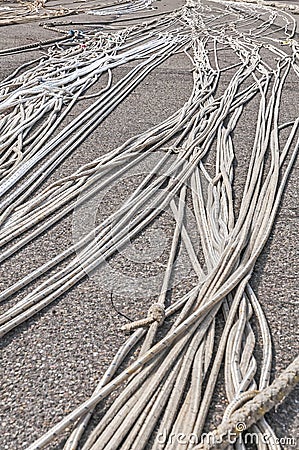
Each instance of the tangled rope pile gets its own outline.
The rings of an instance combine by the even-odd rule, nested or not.
[[[146,8],[150,8],[153,2],[153,0],[137,0],[133,2],[120,2],[120,4],[111,7],[107,6],[106,8],[101,7],[100,9],[92,9],[86,12],[90,14],[101,16],[112,15],[116,14],[117,16],[126,14],[131,13],[138,12],[145,9]]]
[[[57,7],[57,5],[50,5],[51,1],[43,0],[29,0],[27,1],[17,0],[17,2],[10,1],[8,6],[0,7],[0,27],[3,26],[15,24],[26,23],[38,20],[43,20],[77,14],[85,12],[97,15],[108,15],[115,14],[117,15],[128,14],[145,9],[151,9],[153,0],[134,0],[129,2],[118,0],[112,2],[112,5],[103,4],[97,0],[91,0],[75,7],[74,2],[69,2],[63,3]]]
[[[32,1],[24,1],[10,2],[8,6],[4,6],[0,8],[0,26],[3,26],[17,24],[30,22],[32,21],[54,17],[66,16],[71,12],[68,8],[60,7],[59,9],[55,8],[47,9],[46,0],[34,0]]]
[[[269,390],[272,356],[270,329],[250,282],[255,263],[269,237],[286,183],[298,152],[299,142],[299,116],[281,123],[280,110],[288,77],[299,73],[295,20],[287,13],[260,6],[229,2],[209,2],[203,6],[199,0],[189,0],[184,7],[160,19],[112,33],[87,33],[71,45],[50,50],[48,55],[30,69],[15,74],[0,84],[1,138],[1,195],[0,262],[4,261],[91,197],[124,176],[128,170],[159,150],[163,155],[122,205],[69,248],[4,290],[0,295],[1,302],[10,298],[39,277],[54,269],[53,273],[0,316],[0,333],[2,337],[54,301],[148,227],[168,207],[176,223],[160,292],[147,318],[128,324],[126,331],[135,330],[120,349],[91,397],[27,449],[42,449],[72,424],[73,430],[63,450],[77,449],[95,407],[119,386],[124,387],[91,433],[85,439],[82,450],[144,449],[149,443],[151,449],[187,448],[177,442],[174,448],[170,437],[180,434],[201,436],[205,428],[217,381],[225,387],[227,402],[222,428],[235,427],[234,421],[239,409],[250,400],[258,402]],[[184,106],[163,122],[76,170],[73,174],[42,188],[46,179],[149,73],[171,56],[183,50],[193,65],[193,90]],[[236,180],[235,161],[238,155],[234,136],[250,101],[258,101],[254,141],[240,203],[237,208],[234,188]],[[181,299],[169,304],[167,298],[179,248],[183,243],[198,281]],[[108,83],[98,92],[91,106],[54,134],[63,119],[90,87],[106,75]],[[202,262],[186,227],[186,201],[191,202],[203,258]],[[257,435],[276,435],[263,415],[267,408],[250,424]],[[118,66],[134,63],[123,77],[113,83],[113,72]],[[134,362],[123,368],[127,355],[140,343],[140,350]],[[264,444],[260,438],[259,449],[279,449],[278,443]],[[292,385],[298,381],[298,358],[292,369]],[[256,324],[263,354],[256,356]],[[219,317],[225,318],[220,337],[215,335]],[[164,320],[172,318],[171,327],[161,336]],[[246,449],[241,436],[236,449]],[[167,437],[163,443],[154,437],[162,434]],[[190,441],[188,450],[196,445]],[[284,384],[280,392],[288,391]]]
[[[299,8],[296,4],[290,3],[286,3],[279,1],[275,2],[277,1],[261,0],[243,0],[244,2],[253,3],[257,3],[264,6],[277,8],[292,12],[292,14],[299,14]],[[237,0],[231,0],[234,1],[239,1]]]

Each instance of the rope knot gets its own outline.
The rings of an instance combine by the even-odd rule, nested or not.
[[[164,322],[165,314],[165,312],[164,305],[159,303],[154,303],[149,309],[147,317],[127,324],[121,327],[121,331],[129,332],[138,328],[144,327],[148,327],[155,322],[157,322],[159,326]]]
[[[154,303],[149,309],[148,314],[148,318],[151,322],[152,323],[157,321],[159,326],[163,324],[165,317],[165,309],[163,304],[158,303]]]

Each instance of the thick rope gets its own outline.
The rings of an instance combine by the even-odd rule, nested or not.
[[[234,437],[236,438],[255,424],[268,412],[273,408],[280,404],[292,391],[299,381],[299,355],[272,383],[271,385],[255,395],[253,399],[249,401],[241,408],[236,411],[214,431],[206,435],[202,443],[194,447],[194,450],[223,450],[231,443]]]

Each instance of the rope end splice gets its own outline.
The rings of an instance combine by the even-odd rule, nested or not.
[[[127,333],[138,328],[150,326],[152,323],[157,322],[159,327],[163,324],[165,317],[165,309],[163,304],[158,303],[154,303],[149,309],[147,317],[145,319],[141,319],[127,324],[121,327],[121,330],[127,332]]]

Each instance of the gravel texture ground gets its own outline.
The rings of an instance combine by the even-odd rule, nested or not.
[[[0,377],[1,383],[0,450],[19,450],[25,448],[66,414],[91,395],[98,380],[125,337],[119,329],[126,320],[113,309],[110,298],[111,289],[99,271],[91,277],[87,277],[68,293],[2,339]],[[299,172],[297,164],[292,171],[271,236],[255,268],[252,283],[265,312],[271,328],[274,347],[273,374],[278,373],[291,362],[298,353],[298,272]],[[189,63],[185,57],[177,56],[170,59],[152,73],[56,171],[48,182],[71,173],[86,162],[91,161],[100,154],[119,145],[128,138],[160,122],[181,106],[187,100],[191,87],[191,75]],[[69,215],[57,225],[32,242],[15,256],[0,267],[1,287],[5,287],[68,247],[72,241],[73,216]],[[7,48],[56,37],[55,33],[40,27],[37,22],[24,25],[7,26],[0,29],[0,48]],[[299,444],[298,427],[298,388],[291,396],[270,415],[270,421],[280,438],[295,437]],[[133,318],[140,318],[152,297],[152,292],[144,296],[128,294],[122,289],[114,291],[114,303],[121,312]],[[126,276],[135,280],[146,279],[159,269],[150,264],[128,262],[125,255],[115,261],[116,277]],[[0,57],[0,75],[2,80],[23,62],[39,56],[39,52],[30,52],[11,57]],[[291,79],[288,85],[288,95],[284,102],[282,114],[286,116],[296,109],[299,114],[299,80]],[[250,116],[255,111],[248,111],[248,122],[243,124],[244,130],[239,145],[239,161],[247,160],[250,149]],[[134,183],[136,173],[126,186],[119,186],[102,201],[103,211],[108,210],[112,203],[117,204],[130,188],[130,182]],[[171,223],[165,218],[158,223],[155,233],[164,236],[160,241],[162,247],[167,245]],[[174,295],[178,295],[192,285],[192,272],[176,286]],[[184,3],[180,1],[165,0],[157,3],[159,9],[169,10]],[[135,250],[141,254],[145,243],[142,237],[135,244]],[[91,20],[91,16],[67,17],[74,22]],[[71,114],[76,114],[87,106],[87,101],[82,101]],[[158,262],[163,263],[163,248],[157,250]],[[59,450],[63,448],[63,440],[50,447]],[[242,164],[239,162],[239,171],[242,177]],[[284,449],[295,448],[285,443]],[[217,413],[213,421],[217,424]],[[119,75],[125,70],[120,68]]]

